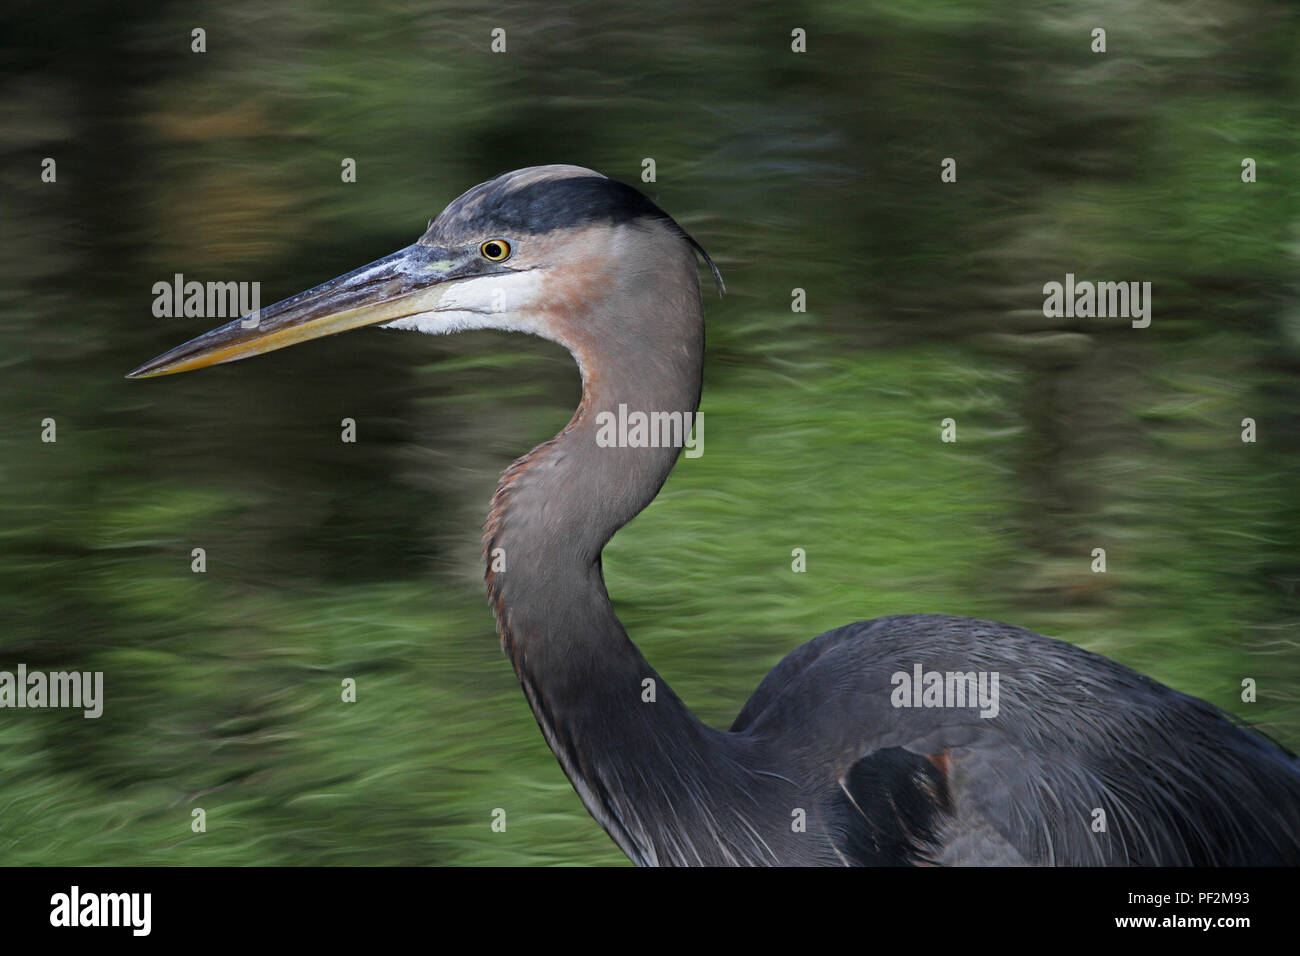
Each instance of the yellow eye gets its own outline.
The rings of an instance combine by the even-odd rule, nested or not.
[[[512,251],[509,243],[503,239],[491,239],[482,243],[479,248],[481,255],[490,261],[497,262],[503,261],[509,257]]]

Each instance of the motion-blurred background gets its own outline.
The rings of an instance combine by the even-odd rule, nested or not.
[[[263,305],[410,244],[449,199],[501,171],[537,163],[574,162],[641,186],[701,241],[722,267],[730,293],[721,301],[706,287],[705,457],[681,462],[657,502],[607,549],[605,576],[630,634],[704,721],[724,726],[778,658],[826,628],[886,613],[937,611],[1007,620],[1084,645],[1254,721],[1292,748],[1299,743],[1300,343],[1297,10],[1283,1],[827,0],[753,9],[722,2],[368,5],[237,0],[220,4],[6,3],[0,28],[0,668],[104,670],[106,712],[0,710],[0,864],[555,864],[624,862],[560,773],[499,650],[481,585],[479,523],[501,468],[567,422],[580,388],[570,358],[553,345],[492,332],[440,338],[371,329],[175,379],[124,382],[125,371],[217,322],[152,316],[155,281],[261,281]],[[1136,331],[1123,319],[1044,319],[1042,286],[1070,272],[1082,279],[1153,282],[1152,327]],[[940,183],[942,158],[958,160],[958,183]],[[1259,681],[1259,703],[1240,701],[1242,678]],[[359,681],[357,704],[339,702],[344,677]],[[1090,52],[1092,28],[1107,29],[1107,53]],[[1258,183],[1241,183],[1242,158],[1257,160]],[[340,442],[342,418],[356,419],[358,443]],[[791,573],[791,549],[807,550],[807,573]],[[1241,442],[1242,418],[1258,422],[1259,442]],[[39,181],[44,157],[57,160],[57,183]],[[807,30],[807,53],[791,52],[791,29]],[[806,289],[808,312],[791,312],[791,289]],[[193,808],[207,810],[207,833],[190,832]],[[658,182],[641,184],[642,159],[655,159]],[[43,418],[57,421],[57,444],[40,441]],[[1096,547],[1107,549],[1107,574],[1089,570]],[[957,420],[958,442],[938,440],[946,417]],[[194,547],[206,549],[207,573],[190,572]],[[357,183],[341,182],[342,159],[357,160]],[[506,30],[507,53],[488,52],[496,27]],[[206,30],[207,53],[190,52],[193,28]],[[490,829],[494,808],[507,810],[507,832]]]

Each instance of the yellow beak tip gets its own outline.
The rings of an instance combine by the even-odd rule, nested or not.
[[[139,379],[157,377],[167,374],[165,370],[151,370],[149,366],[153,363],[146,363],[129,372],[123,377],[126,379]]]

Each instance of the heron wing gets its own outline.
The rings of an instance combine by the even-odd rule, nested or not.
[[[1206,702],[1189,697],[1097,654],[1010,625],[941,615],[910,615],[860,622],[822,635],[790,654],[767,676],[731,728],[775,743],[799,755],[801,776],[824,778],[827,833],[839,854],[850,863],[1017,863],[1069,865],[1248,865],[1300,863],[1300,764],[1293,755]],[[917,664],[923,674],[970,674],[997,675],[996,714],[988,707],[901,701],[903,683],[915,684]]]

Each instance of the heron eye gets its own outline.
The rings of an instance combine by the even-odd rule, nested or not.
[[[484,242],[480,245],[479,250],[482,256],[490,261],[497,262],[503,261],[511,255],[511,248],[509,243],[502,239],[492,239]]]

